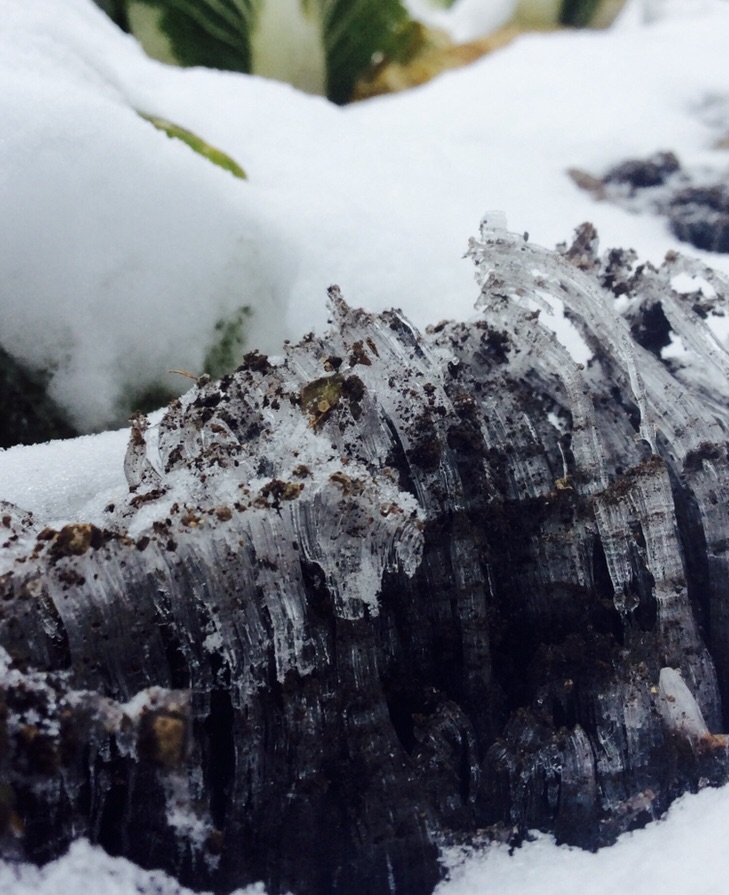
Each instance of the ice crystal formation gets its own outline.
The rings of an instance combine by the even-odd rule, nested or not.
[[[185,883],[222,892],[261,879],[271,892],[427,895],[439,879],[438,847],[480,833],[516,841],[530,827],[553,831],[563,841],[594,848],[662,813],[678,793],[726,780],[729,682],[729,568],[727,553],[729,360],[721,335],[729,290],[716,272],[674,255],[657,270],[623,249],[598,256],[594,228],[583,224],[571,246],[545,251],[490,216],[468,251],[477,268],[482,316],[469,323],[442,322],[420,334],[397,310],[375,315],[348,308],[335,286],[330,291],[332,328],[324,337],[311,335],[276,359],[251,352],[237,371],[216,382],[202,380],[153,426],[135,418],[125,463],[130,495],[98,520],[52,529],[15,506],[3,505],[0,622],[0,841],[4,855],[44,862],[82,835],[147,867],[162,867]]]

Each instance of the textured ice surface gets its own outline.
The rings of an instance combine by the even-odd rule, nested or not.
[[[680,675],[675,669],[667,667],[662,669],[659,678],[659,707],[666,724],[673,731],[690,739],[699,739],[708,735],[709,731],[700,709],[697,704],[691,692]]]
[[[145,864],[154,861],[187,883],[229,888],[261,879],[276,893],[292,886],[328,893],[335,878],[354,894],[376,885],[420,895],[438,882],[437,845],[488,828],[494,837],[516,842],[531,826],[554,832],[560,841],[596,847],[663,813],[675,795],[727,779],[724,703],[729,693],[726,349],[708,324],[726,312],[729,291],[721,275],[672,254],[659,270],[618,249],[599,255],[596,230],[585,223],[572,244],[550,252],[511,232],[492,214],[468,250],[478,269],[480,320],[437,324],[421,334],[399,310],[375,315],[348,307],[336,286],[329,289],[331,329],[286,347],[281,358],[250,352],[236,371],[215,383],[203,377],[158,420],[134,419],[123,467],[128,486],[92,517],[57,526],[7,503],[2,509],[0,643],[9,653],[3,685],[12,747],[4,760],[19,801],[34,798],[15,850],[38,861],[54,855],[80,834]],[[557,307],[569,326],[559,335],[542,321]],[[673,334],[685,347],[680,359],[663,355]],[[329,846],[323,857],[313,848],[323,835]],[[575,333],[585,360],[572,355]]]

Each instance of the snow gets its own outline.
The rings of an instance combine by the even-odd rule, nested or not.
[[[729,814],[729,787],[719,790],[706,790],[677,800],[670,809],[665,820],[653,823],[644,829],[623,835],[615,846],[592,853],[574,848],[556,846],[550,836],[541,835],[509,856],[508,847],[500,845],[485,849],[452,868],[450,880],[436,889],[436,895],[537,895],[617,895],[628,892],[632,895],[675,895],[699,892],[703,895],[722,895],[726,893],[729,868],[725,844],[726,821]],[[455,851],[450,855],[456,863],[458,856]]]
[[[673,149],[686,169],[726,170],[728,156],[713,147],[729,130],[729,4],[720,0],[633,0],[609,31],[524,36],[501,51],[410,92],[343,108],[262,78],[199,69],[179,70],[151,61],[88,0],[3,0],[0,48],[0,344],[27,363],[53,371],[51,392],[86,432],[121,424],[128,396],[160,380],[171,389],[185,385],[166,372],[175,367],[199,372],[217,321],[246,304],[253,309],[248,344],[277,353],[283,341],[326,326],[325,287],[337,281],[349,303],[376,310],[399,305],[418,327],[448,317],[469,318],[478,295],[471,264],[461,258],[486,208],[504,209],[509,228],[548,248],[567,238],[583,219],[596,223],[603,246],[630,246],[657,263],[668,250],[687,251],[658,219],[599,202],[576,188],[564,172],[573,166],[597,174],[625,159]],[[591,893],[725,892],[729,867],[722,833],[729,815],[729,788],[686,797],[673,806],[667,820],[623,837],[615,847],[592,854],[559,847],[543,835],[511,855],[500,845],[478,851],[454,868],[438,895],[579,893],[589,877]],[[49,520],[96,519],[125,487],[122,467],[128,432],[121,430],[83,439],[0,452],[0,497]],[[0,863],[0,889],[8,895],[50,895],[93,884],[99,893],[183,892],[182,888],[79,841],[66,857],[42,870]],[[141,119],[134,110],[172,120],[225,151],[244,167],[249,180],[238,181]],[[474,0],[460,0],[463,28],[481,29]],[[723,271],[729,271],[729,258],[692,251]],[[511,6],[500,1],[490,14]]]
[[[39,869],[30,865],[16,865],[6,862],[0,862],[0,890],[7,895],[67,895],[75,891],[93,891],[95,895],[192,895],[191,890],[181,886],[174,879],[159,871],[145,871],[125,859],[108,857],[100,848],[93,846],[85,840],[79,840],[72,845],[67,855]],[[265,889],[259,884],[237,890],[231,895],[265,895]]]
[[[107,504],[118,493],[126,495],[128,490],[123,470],[123,462],[129,435],[128,430],[122,429],[74,439],[59,440],[30,448],[19,446],[0,452],[0,499],[8,501],[30,511],[43,520],[60,524],[93,516],[92,508],[100,503]]]
[[[647,828],[623,835],[615,846],[592,853],[555,844],[552,837],[541,834],[510,854],[507,846],[496,845],[476,851],[450,849],[445,857],[450,867],[449,878],[437,887],[436,895],[584,895],[588,879],[590,895],[620,895],[628,890],[633,895],[679,895],[700,891],[704,895],[724,895],[729,868],[725,842],[726,819],[729,815],[729,788],[708,790],[676,800],[664,820],[650,824]],[[0,890],[7,895],[66,895],[71,892],[92,890],[99,895],[191,895],[190,891],[159,871],[145,871],[121,858],[110,858],[100,849],[81,839],[72,845],[68,855],[41,868],[0,861]],[[266,895],[262,886],[256,885],[237,891],[234,895]]]

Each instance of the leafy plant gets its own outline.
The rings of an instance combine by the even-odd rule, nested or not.
[[[515,15],[516,21],[527,28],[546,28],[561,26],[580,28],[593,27],[604,27],[611,23],[623,5],[624,0],[517,0]]]
[[[406,62],[418,51],[421,39],[421,30],[419,24],[413,21],[399,0],[316,0],[320,11],[327,63],[327,96],[336,103],[348,102],[358,76],[368,69],[375,56],[399,62]]]
[[[376,60],[406,61],[419,48],[421,31],[400,0],[285,0],[205,0],[126,0],[131,30],[152,55],[162,35],[176,62],[188,66],[196,65],[243,72],[263,73],[327,95],[333,102],[342,103],[349,101],[356,80]],[[321,57],[322,74],[315,88],[311,88],[311,72],[292,73],[289,48],[292,44],[292,31],[294,40],[307,43],[305,64],[318,69]],[[136,16],[142,6],[159,12],[155,22]],[[156,28],[161,34],[149,33]]]
[[[251,71],[251,55],[250,36],[255,19],[256,7],[260,0],[127,0],[132,30],[136,34],[134,8],[141,5],[156,8],[160,13],[158,27],[168,39],[177,62],[185,67],[198,65],[214,68],[246,72]],[[139,35],[143,43],[145,35]]]
[[[602,0],[563,0],[560,11],[559,22],[563,25],[575,27],[586,27],[590,25],[597,11],[601,4]]]
[[[215,339],[205,357],[203,364],[204,371],[214,378],[218,378],[234,369],[240,363],[245,343],[245,323],[252,313],[249,307],[245,306],[239,308],[228,317],[220,320],[215,325]]]
[[[131,388],[126,391],[118,402],[116,409],[116,415],[120,426],[126,424],[131,414],[136,413],[148,414],[168,404],[180,392],[161,382],[153,382],[137,388]]]
[[[126,0],[95,0],[96,3],[119,27],[128,32],[129,28],[127,13],[127,5]]]

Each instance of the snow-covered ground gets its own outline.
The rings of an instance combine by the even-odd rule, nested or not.
[[[452,851],[446,856],[451,876],[437,887],[435,895],[612,895],[699,895],[726,895],[729,865],[726,848],[726,828],[729,815],[729,787],[680,798],[670,809],[666,819],[622,837],[616,845],[593,854],[578,849],[556,846],[550,837],[541,836],[511,854],[506,846],[494,846],[471,855]],[[0,890],[6,895],[66,895],[78,891],[93,891],[94,895],[193,895],[162,872],[146,872],[126,860],[108,857],[101,849],[81,840],[73,845],[66,856],[40,869],[28,865],[14,866],[0,861]],[[232,895],[265,895],[264,888],[255,884]]]
[[[53,371],[52,393],[83,429],[97,430],[117,421],[125,396],[165,377],[170,367],[199,371],[217,322],[245,304],[253,308],[248,344],[276,353],[283,341],[326,326],[325,287],[337,281],[349,303],[376,310],[399,305],[419,327],[446,317],[469,318],[478,293],[464,249],[486,209],[504,209],[511,227],[547,247],[569,238],[577,223],[593,220],[605,246],[633,246],[641,256],[658,262],[668,249],[690,250],[671,236],[663,219],[629,213],[578,190],[564,172],[573,166],[598,174],[619,161],[670,148],[687,168],[727,169],[729,153],[714,147],[729,131],[729,3],[716,0],[633,2],[610,31],[526,36],[492,56],[410,92],[341,108],[278,83],[232,73],[169,68],[148,59],[87,0],[2,0],[0,40],[0,344],[27,362]],[[614,893],[721,893],[729,889],[729,859],[721,837],[729,816],[729,790],[702,792],[675,805],[668,819],[595,855],[559,848],[544,837],[509,856],[501,847],[468,857],[438,895]],[[120,431],[72,442],[0,452],[0,497],[50,520],[92,517],[124,484],[122,465],[127,433]],[[118,895],[142,891],[181,892],[81,843],[46,872],[0,865],[0,890],[9,895],[63,895],[92,877],[94,891]],[[172,120],[225,151],[243,166],[249,179],[239,181],[149,125],[134,110]],[[728,256],[703,255],[708,262],[729,272]]]
[[[436,890],[436,895],[589,895],[690,895],[725,895],[729,887],[729,859],[726,854],[725,834],[729,811],[729,787],[719,790],[705,790],[698,794],[681,798],[670,809],[665,820],[651,824],[645,829],[626,834],[614,846],[591,853],[576,848],[556,847],[551,837],[541,836],[510,854],[507,847],[499,846],[471,856],[451,870],[451,879]]]

